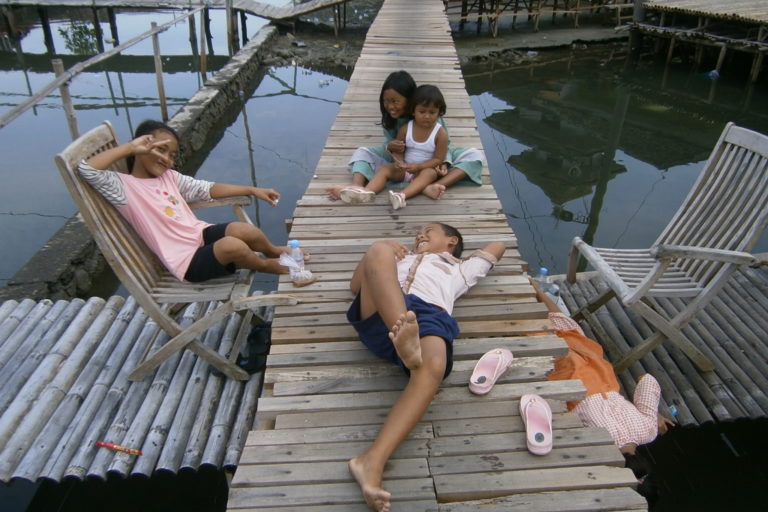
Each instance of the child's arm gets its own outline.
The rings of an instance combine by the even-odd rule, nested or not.
[[[441,126],[435,138],[435,150],[432,158],[420,163],[416,163],[406,164],[402,166],[405,171],[415,173],[422,171],[422,170],[435,168],[445,162],[449,140],[446,130]]]
[[[396,138],[389,142],[387,148],[395,161],[395,162],[401,165],[404,165],[405,140],[407,133],[408,124],[407,123],[399,128]]]
[[[506,248],[503,242],[495,241],[497,242],[492,242],[486,245],[482,250],[494,256],[497,260],[501,259],[506,249]]]
[[[397,260],[404,258],[410,251],[406,246],[399,242],[392,240],[383,241],[375,242],[377,244],[381,244],[386,245],[391,248],[393,256]],[[359,262],[350,281],[350,290],[355,294],[359,293],[361,286],[361,265]]]
[[[269,189],[256,187],[225,184],[219,183],[215,183],[210,190],[210,196],[214,199],[238,196],[252,196],[270,203],[275,206],[281,195],[273,189]]]
[[[169,140],[159,141],[154,141],[153,135],[144,135],[124,144],[97,154],[88,159],[86,163],[95,169],[100,170],[108,169],[112,165],[119,160],[131,156],[152,153],[161,158],[168,165],[172,165],[164,154],[155,150],[169,143]]]

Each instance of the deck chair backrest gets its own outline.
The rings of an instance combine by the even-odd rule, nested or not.
[[[102,195],[81,179],[77,171],[78,165],[82,160],[119,145],[111,123],[106,122],[82,135],[56,156],[55,160],[66,185],[82,217],[103,255],[119,279],[129,292],[136,297],[147,294],[163,273],[163,266],[157,258],[114,207],[105,200]],[[121,161],[110,170],[121,172],[127,172],[126,162]]]
[[[695,184],[672,220],[656,242],[658,244],[682,245],[749,252],[768,226],[768,136],[728,123]],[[701,260],[688,260],[681,265],[681,269],[704,285],[716,278],[718,273],[726,264]]]

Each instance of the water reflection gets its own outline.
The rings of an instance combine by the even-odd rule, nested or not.
[[[711,82],[704,73],[693,73],[681,67],[664,70],[646,61],[637,72],[625,73],[625,61],[617,46],[544,52],[511,68],[491,71],[466,65],[464,71],[493,180],[519,242],[521,254],[533,267],[546,266],[563,273],[570,239],[577,235],[596,245],[612,247],[645,247],[653,242],[686,195],[727,120],[768,133],[768,119],[765,108],[768,98],[764,89],[751,90],[750,105],[744,105],[744,84],[737,80],[720,82],[713,100]]]

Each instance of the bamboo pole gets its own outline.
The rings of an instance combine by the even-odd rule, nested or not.
[[[185,351],[176,370],[144,444],[159,447],[136,460],[133,472],[141,474],[152,474],[162,454],[166,453],[164,465],[157,469],[169,469],[174,473],[190,431],[192,417],[191,412],[197,409],[205,382],[204,378],[209,371],[207,362],[190,351]],[[203,344],[214,349],[223,327],[220,323],[207,330],[202,340]],[[207,305],[204,315],[211,314],[221,303],[212,302]]]
[[[6,339],[0,347],[0,375],[2,375],[2,369],[6,366],[5,364],[25,342],[28,338],[33,329],[37,326],[52,307],[54,303],[48,299],[44,299],[36,304],[27,315],[23,317],[11,336]]]
[[[88,439],[85,435],[94,424],[94,419],[100,414],[110,414],[115,412],[116,406],[108,407],[104,400],[108,390],[118,375],[129,352],[134,349],[138,335],[143,327],[145,316],[133,299],[129,296],[115,320],[121,333],[105,363],[98,368],[98,375],[94,381],[85,387],[82,382],[77,383],[71,392],[82,395],[83,399],[74,417],[60,437],[60,441],[46,462],[44,467],[36,478],[46,478],[56,481],[62,480],[67,469],[77,458],[79,453],[84,449],[92,455],[96,450],[94,442],[102,438]]]
[[[125,433],[119,441],[108,441],[140,449],[147,457],[156,457],[155,452],[159,452],[160,447],[145,443],[154,418],[162,404],[163,398],[173,379],[174,374],[183,356],[191,355],[191,351],[177,351],[157,368],[148,393],[137,393],[131,397],[126,397],[127,402],[129,399],[139,401],[135,416],[127,420],[121,427]],[[129,474],[136,461],[136,457],[125,453],[116,453],[107,470],[125,477]],[[191,303],[183,312],[179,323],[184,328],[188,327],[199,317],[204,304],[198,303]],[[163,344],[168,340],[167,336],[163,336]],[[133,386],[128,395],[134,390]],[[141,382],[151,380],[147,378]]]
[[[63,447],[61,441],[67,427],[75,417],[87,395],[121,337],[127,322],[117,316],[125,301],[124,297],[112,296],[89,331],[88,335],[81,340],[77,348],[63,364],[51,386],[41,398],[50,401],[49,410],[55,406],[54,412],[44,419],[45,424],[13,473],[15,477],[20,477],[34,482],[47,463],[51,462],[52,454]],[[107,333],[94,328],[100,321]],[[66,385],[74,379],[72,386]]]
[[[106,331],[114,318],[114,305],[116,301],[122,302],[122,297],[116,297],[105,304],[102,298],[91,298],[82,311],[89,313],[77,317],[88,322],[73,322],[59,341],[41,363],[30,379],[29,386],[25,386],[0,420],[0,437],[5,455],[0,461],[0,479],[7,481],[31,442],[40,432],[60,401],[64,391],[68,390],[90,353]],[[35,403],[30,410],[29,403]]]
[[[13,311],[19,304],[18,301],[10,299],[0,303],[0,330],[2,325],[5,320]],[[0,337],[0,342],[1,344],[4,338]],[[25,299],[31,302],[33,302],[29,299]]]
[[[151,26],[154,33],[152,34],[153,52],[155,69],[157,85],[161,111],[161,117],[164,122],[169,119],[166,99],[163,80],[163,71],[159,45],[159,39],[157,33],[155,31],[157,27],[156,22],[151,22]]]
[[[201,17],[199,41],[200,61],[200,71],[204,82],[206,80],[207,64],[206,37],[205,35],[206,31],[206,24],[205,15],[207,11],[203,10],[200,15]]]
[[[59,88],[68,126],[72,140],[78,139],[79,135],[76,117],[69,90],[68,80],[62,82]],[[64,67],[61,59],[52,59],[52,65],[56,76],[60,78],[66,76]]]
[[[46,333],[44,337],[37,343],[22,361],[14,361],[14,367],[9,367],[9,378],[4,378],[2,383],[4,392],[0,396],[0,414],[4,412],[17,394],[22,390],[38,367],[41,361],[51,350],[80,312],[86,303],[82,299],[77,299],[70,302],[65,311]]]

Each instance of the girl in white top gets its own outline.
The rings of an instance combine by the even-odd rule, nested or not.
[[[445,160],[449,142],[448,134],[437,120],[446,113],[446,105],[442,93],[435,85],[420,85],[415,91],[412,100],[412,113],[413,119],[399,129],[396,139],[405,142],[405,153],[393,153],[394,163],[384,165],[378,168],[374,176],[364,188],[356,187],[348,187],[341,190],[340,195],[343,202],[356,204],[372,201],[376,194],[384,189],[388,181],[409,183],[399,192],[390,190],[389,199],[393,209],[398,210],[406,205],[406,199],[417,195],[440,177],[438,169]]]

